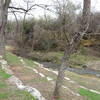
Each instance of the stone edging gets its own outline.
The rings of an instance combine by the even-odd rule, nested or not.
[[[11,75],[12,75],[9,79],[8,78],[9,82],[14,83],[17,87],[18,89],[27,91],[29,93],[37,99],[40,100],[46,100],[37,89],[29,86],[25,86],[21,80],[15,76],[14,76],[13,72],[8,68],[10,67],[7,62],[7,61],[2,58],[2,56],[0,56],[0,62],[2,69],[4,69],[6,73],[10,74]]]

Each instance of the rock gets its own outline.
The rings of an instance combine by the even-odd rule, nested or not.
[[[88,69],[88,66],[84,64],[83,66],[82,64],[82,68],[86,69],[87,67]]]
[[[53,79],[49,77],[47,77],[48,82],[49,81],[52,81]]]
[[[0,55],[0,59],[3,59],[3,56]]]
[[[89,68],[96,70],[100,70],[100,61],[90,61],[92,62],[88,62],[87,65]]]

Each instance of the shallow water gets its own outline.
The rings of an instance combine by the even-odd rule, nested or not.
[[[67,67],[66,70],[77,73],[78,74],[80,74],[85,75],[83,74],[93,75],[99,78],[100,78],[100,70],[95,70],[87,68],[83,69],[85,68],[81,69],[83,68],[73,68]],[[55,69],[57,70],[60,66],[60,65],[55,63],[49,62],[39,62],[45,66],[43,67]]]

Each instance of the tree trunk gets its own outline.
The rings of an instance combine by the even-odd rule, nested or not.
[[[3,56],[4,56],[5,52],[5,28],[7,21],[8,9],[10,2],[10,0],[0,0],[0,55]]]
[[[0,0],[0,55],[3,56],[4,54],[4,35],[3,32],[4,34],[3,23],[3,0]]]
[[[91,9],[90,11],[91,8],[90,4],[91,6],[91,0],[84,0],[83,11],[82,19],[81,26],[81,30],[79,31],[83,32],[88,30],[89,26],[90,18],[90,16],[91,12],[90,14]]]
[[[4,35],[1,33],[4,33],[3,30],[0,30],[0,55],[3,56],[4,56],[5,52],[5,42]]]
[[[62,61],[61,67],[60,67],[56,83],[55,90],[53,95],[53,99],[56,100],[60,99],[60,90],[62,86],[62,83],[64,79],[64,76],[65,68],[68,67],[69,63],[68,65],[70,55],[73,53],[75,52],[73,51],[77,51],[77,49],[80,43],[82,38],[84,35],[84,33],[85,35],[89,26],[90,9],[91,5],[91,0],[84,0],[83,14],[82,19],[81,32],[77,32],[79,33],[74,36],[73,37],[70,42],[69,44],[70,45],[66,47],[66,50],[63,58]]]
[[[53,100],[57,100],[60,99],[60,89],[61,89],[64,78],[65,75],[64,74],[66,67],[70,66],[69,65],[69,53],[66,51],[68,50],[66,50],[64,55],[62,59],[62,63],[60,68],[59,69],[58,77],[57,78],[56,85],[53,98],[55,99]]]

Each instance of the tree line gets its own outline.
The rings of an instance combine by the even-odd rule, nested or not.
[[[23,20],[18,20],[18,22],[9,20],[6,26],[6,30],[5,34],[7,34],[6,37],[6,41],[9,45],[9,39],[10,41],[12,40],[14,45],[16,45],[20,50],[23,45],[23,48],[21,49],[27,50],[31,50],[28,52],[35,50],[54,51],[63,51],[65,50],[66,42],[66,37],[73,36],[73,33],[78,31],[77,30],[80,28],[81,22],[81,14],[76,14],[74,10],[73,12],[73,16],[72,17],[72,12],[69,13],[63,16],[63,14],[61,17],[61,15],[56,18],[52,18],[51,16],[45,15],[42,17],[38,19],[34,18],[28,19],[26,19],[24,23]],[[100,23],[99,21],[100,19],[100,13],[91,13],[90,18],[90,23],[89,27],[87,31],[89,34],[94,33],[100,33],[99,27]],[[88,37],[87,35],[83,37],[85,41],[86,40],[89,39],[89,35]],[[65,21],[64,19],[65,16]],[[64,24],[65,22],[65,26]]]

